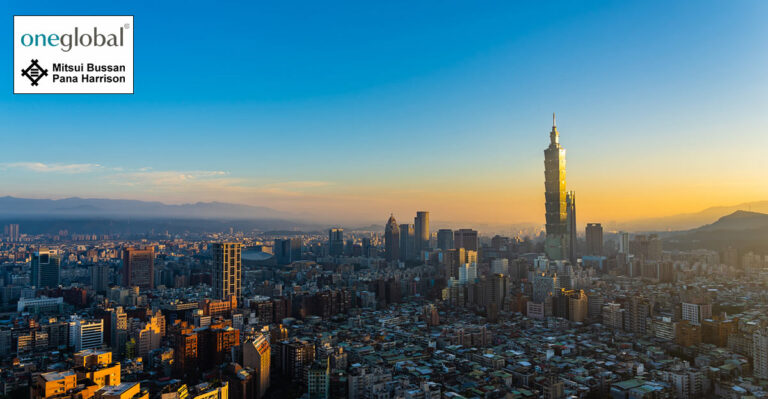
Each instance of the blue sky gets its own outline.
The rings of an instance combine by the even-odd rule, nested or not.
[[[383,221],[390,211],[411,214],[417,209],[431,209],[436,219],[496,222],[543,221],[543,156],[553,111],[557,111],[562,144],[568,149],[568,186],[579,194],[581,215],[596,220],[617,220],[698,210],[702,207],[768,198],[768,184],[758,184],[768,167],[765,155],[768,53],[768,3],[763,1],[419,2],[198,2],[10,1],[2,4],[5,41],[0,41],[0,114],[4,150],[0,170],[0,195],[59,198],[69,196],[127,198],[180,202],[217,200],[260,205],[335,218]],[[135,14],[135,95],[12,95],[12,18],[13,14]]]

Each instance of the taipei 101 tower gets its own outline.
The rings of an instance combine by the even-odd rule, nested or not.
[[[553,125],[550,134],[550,146],[544,150],[545,158],[545,187],[546,231],[545,251],[549,259],[554,260],[572,259],[570,248],[571,234],[575,237],[575,232],[569,227],[569,197],[573,194],[566,191],[566,150],[559,144],[559,133],[556,126],[555,114],[553,114]]]

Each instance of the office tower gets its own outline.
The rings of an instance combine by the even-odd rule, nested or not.
[[[17,224],[10,224],[5,226],[4,230],[4,234],[7,242],[19,242],[20,240],[20,236],[19,225]]]
[[[330,228],[329,231],[329,256],[340,256],[343,254],[344,246],[344,239],[343,228]]]
[[[493,259],[491,262],[491,274],[498,274],[509,275],[509,260],[505,258],[501,259]]]
[[[662,248],[661,240],[659,239],[657,234],[652,234],[648,235],[635,235],[629,243],[630,252],[636,257],[640,257],[644,260],[661,260]]]
[[[388,261],[396,261],[399,259],[400,239],[400,233],[398,225],[393,215],[391,215],[387,222],[385,229],[385,259]]]
[[[128,318],[122,307],[117,307],[109,312],[111,320],[110,327],[110,336],[108,337],[110,341],[110,345],[115,353],[122,354],[126,343],[128,340]]]
[[[212,247],[213,265],[212,281],[214,298],[219,299],[228,299],[232,296],[240,299],[241,293],[241,279],[242,275],[241,266],[241,243],[214,243]]]
[[[34,253],[32,257],[31,268],[31,284],[38,288],[47,288],[58,287],[60,282],[60,258],[56,250],[50,250],[46,248],[41,248],[38,252]]]
[[[243,346],[243,366],[255,370],[257,375],[256,399],[262,398],[269,387],[270,383],[271,353],[271,348],[269,342],[263,334],[259,334],[255,337],[247,339]]]
[[[450,229],[440,229],[437,233],[437,247],[442,250],[454,249],[454,232]]]
[[[583,290],[575,290],[568,292],[568,320],[575,322],[584,322],[588,314],[588,299]]]
[[[568,243],[567,247],[568,253],[568,260],[575,265],[576,263],[577,236],[576,217],[576,208],[575,191],[569,191],[566,196],[567,210],[567,225]]]
[[[487,285],[488,285],[486,293],[489,303],[494,303],[498,309],[501,309],[507,296],[508,288],[508,277],[504,274],[494,274],[486,280]]]
[[[315,360],[315,345],[310,342],[299,340],[294,338],[293,340],[280,342],[279,345],[280,349],[281,373],[293,381],[297,381],[304,378],[304,369]]]
[[[365,257],[373,257],[374,254],[372,253],[373,249],[371,238],[365,237],[363,238],[362,239],[362,256]]]
[[[418,259],[416,251],[416,241],[414,224],[401,224],[399,227],[400,235],[399,250],[400,248],[399,259],[402,261],[408,261]]]
[[[463,263],[459,268],[458,279],[461,284],[473,283],[477,278],[477,263]]]
[[[553,260],[564,260],[569,254],[568,248],[567,225],[566,164],[566,150],[559,144],[559,133],[556,127],[556,121],[553,113],[553,125],[550,134],[550,146],[544,151],[545,157],[545,186],[546,232],[545,251],[548,257]]]
[[[603,256],[603,229],[600,223],[588,223],[586,229],[586,255],[593,256]]]
[[[110,267],[107,265],[93,265],[89,267],[91,279],[91,285],[94,291],[99,292],[106,292],[109,286],[110,282]]]
[[[538,274],[534,276],[533,283],[532,301],[538,303],[544,303],[547,297],[551,296],[559,288],[559,284],[556,275]]]
[[[414,219],[415,241],[415,249],[417,254],[417,258],[421,259],[422,255],[422,252],[429,249],[430,230],[429,229],[429,212],[423,211],[419,211]]]
[[[301,260],[301,240],[296,238],[291,238],[289,239],[275,239],[273,252],[278,265],[287,265],[293,262]]]
[[[102,319],[92,321],[80,319],[79,317],[74,316],[70,322],[70,346],[74,347],[77,352],[86,349],[91,349],[100,348],[103,343],[103,328],[104,324]]]
[[[455,231],[454,236],[454,247],[458,249],[458,248],[462,248],[473,251],[477,251],[479,246],[478,239],[478,232],[474,230],[470,229],[460,229]]]
[[[123,250],[123,285],[126,287],[138,286],[141,290],[150,290],[154,288],[154,248],[150,247],[143,249],[128,247]]]

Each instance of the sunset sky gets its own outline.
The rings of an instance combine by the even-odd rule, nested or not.
[[[41,198],[88,197],[157,200],[170,203],[220,201],[266,206],[326,221],[384,222],[391,212],[411,218],[416,210],[430,210],[433,220],[508,223],[523,222],[544,223],[544,150],[548,144],[552,111],[556,112],[562,145],[567,149],[567,189],[576,191],[579,222],[625,220],[697,211],[707,207],[768,199],[768,1],[705,1],[476,2],[472,1],[300,2],[186,2],[13,1],[0,4],[5,40],[0,41],[0,118],[3,156],[0,160],[0,195]],[[16,14],[135,14],[135,95],[12,95],[12,16]]]

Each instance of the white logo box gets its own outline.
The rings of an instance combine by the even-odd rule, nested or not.
[[[15,15],[14,19],[13,52],[14,94],[134,94],[134,17],[129,15],[91,16],[47,16]]]

